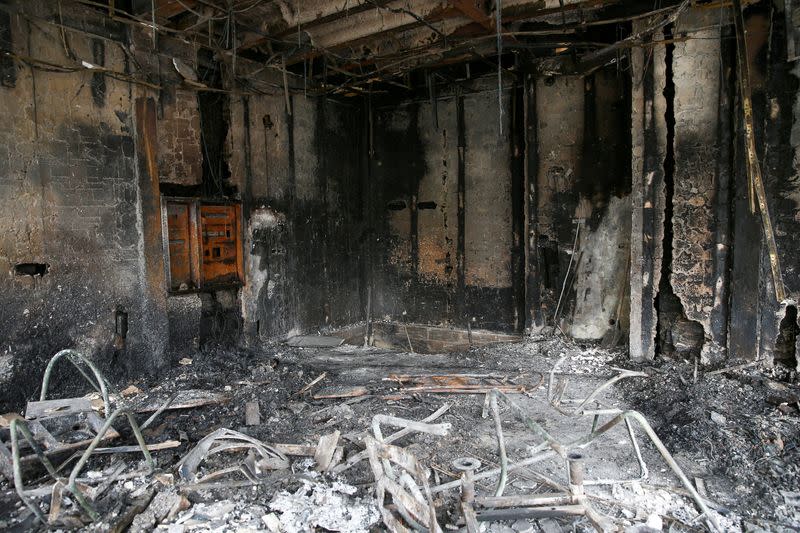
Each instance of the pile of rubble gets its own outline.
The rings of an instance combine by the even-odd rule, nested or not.
[[[608,367],[613,352],[561,350],[553,344],[546,371],[511,372],[508,361],[482,359],[467,371],[388,372],[360,383],[348,382],[345,373],[337,375],[329,358],[362,357],[362,366],[381,357],[379,352],[320,349],[249,356],[247,367],[234,369],[219,357],[184,359],[174,375],[150,388],[141,382],[116,392],[89,360],[68,349],[56,355],[46,369],[39,400],[28,404],[23,415],[6,415],[0,422],[0,468],[8,483],[0,501],[10,511],[0,514],[0,528],[22,530],[53,528],[104,531],[270,531],[274,533],[317,531],[355,532],[387,529],[394,532],[448,530],[510,532],[577,530],[736,530],[738,516],[712,500],[697,479],[688,477],[641,413],[618,408],[608,395],[620,381],[650,381],[646,371]],[[47,399],[49,380],[58,362],[71,362],[95,391],[79,398]],[[327,370],[286,362],[323,353]],[[543,405],[569,429],[567,436],[555,436],[555,421],[540,415]],[[579,387],[573,379],[588,368],[604,376]],[[530,343],[517,345],[520,353],[544,355],[542,342],[536,349]],[[609,448],[620,451],[618,456],[597,449],[605,439]],[[617,468],[615,462],[624,455],[632,464]],[[397,354],[385,354],[396,365]]]

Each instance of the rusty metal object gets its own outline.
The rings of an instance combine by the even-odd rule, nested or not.
[[[189,288],[194,287],[194,280],[198,279],[197,272],[193,272],[194,256],[197,252],[192,236],[191,221],[193,214],[193,204],[186,202],[166,201],[163,209],[166,213],[167,225],[166,235],[170,278],[170,290],[180,290],[182,286]]]
[[[242,251],[242,237],[241,205],[236,203],[225,203],[207,204],[195,198],[162,198],[162,210],[165,222],[162,228],[164,253],[168,257],[170,278],[169,283],[170,291],[179,292],[214,285],[239,284],[244,279],[244,271]]]
[[[244,280],[241,238],[241,207],[237,205],[201,205],[199,209],[200,227],[201,234],[200,245],[202,252],[200,278],[201,286],[208,284],[238,282]]]
[[[537,372],[532,372],[538,375],[538,380],[534,379],[530,384],[517,384],[510,382],[507,376],[488,374],[459,374],[405,375],[391,374],[383,380],[395,382],[400,386],[399,393],[406,393],[485,394],[495,389],[508,393],[527,393],[539,387],[543,380],[543,375]]]

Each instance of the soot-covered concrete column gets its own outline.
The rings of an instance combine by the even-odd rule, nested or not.
[[[167,285],[163,249],[161,211],[157,157],[156,111],[154,98],[140,97],[135,100],[135,116],[138,187],[137,201],[139,208],[139,265],[142,296],[141,319],[143,337],[151,352],[151,360],[152,368],[161,368],[167,364],[165,354],[169,336],[166,300]]]
[[[665,203],[664,180],[664,161],[666,153],[667,128],[665,119],[666,101],[663,93],[665,85],[665,50],[661,44],[650,47],[635,48],[631,53],[632,67],[631,123],[632,143],[632,180],[631,271],[630,275],[631,293],[629,346],[632,359],[650,359],[654,358],[657,317],[654,302],[660,279],[663,250],[664,213]],[[664,38],[660,31],[651,38],[658,40]],[[634,23],[634,32],[641,28],[636,27],[642,23]]]
[[[714,257],[714,214],[715,176],[717,171],[719,116],[720,52],[719,27],[692,32],[693,38],[675,44],[673,55],[674,109],[674,170],[672,261],[669,281],[676,296],[681,300],[686,317],[702,325],[706,341],[703,348],[704,360],[720,350],[720,342],[713,343],[711,328],[711,314],[714,303],[713,263]],[[699,25],[697,14],[693,11],[677,21],[680,31],[688,29],[683,22]]]

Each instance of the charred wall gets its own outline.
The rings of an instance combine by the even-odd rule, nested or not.
[[[201,123],[196,92],[180,88],[176,84],[166,86],[159,91],[158,106],[158,117],[159,121],[158,136],[159,151],[158,164],[161,171],[161,182],[189,186],[199,185],[202,181],[202,169],[203,155],[200,133]]]
[[[522,147],[512,151],[512,143],[521,138],[522,112],[514,105],[521,102],[512,89],[504,90],[502,99],[504,112],[499,119],[497,92],[488,92],[492,80],[477,80],[439,94],[435,100],[393,102],[374,109],[373,157],[370,162],[373,195],[371,209],[374,249],[371,277],[375,317],[417,322],[510,331],[520,329],[523,318],[517,307],[521,294],[521,278],[515,274],[515,263],[521,261],[521,231],[515,227],[514,216],[521,222],[522,170],[517,161],[522,155]]]
[[[89,73],[58,72],[14,60],[14,81],[0,86],[0,115],[5,125],[0,134],[0,285],[3,296],[0,308],[0,335],[2,342],[3,405],[15,406],[37,391],[46,360],[61,348],[76,347],[95,357],[97,363],[111,374],[138,368],[157,368],[164,363],[165,339],[158,337],[166,303],[144,287],[145,261],[141,212],[142,203],[157,197],[157,189],[140,185],[137,128],[134,105],[138,90],[129,83]],[[113,40],[125,39],[126,29],[78,10],[72,12],[64,24],[77,24],[97,37],[72,35],[64,42],[54,26],[37,23],[39,17],[48,17],[50,5],[40,2],[4,5],[1,9],[8,17],[10,41],[3,44],[16,54],[61,64],[78,58],[123,73],[129,66],[127,57]],[[115,315],[119,312],[127,313],[129,326],[124,349],[114,349]]]
[[[247,215],[245,225],[245,258],[248,280],[240,296],[246,336],[251,340],[272,338],[300,332],[315,332],[364,320],[361,285],[363,247],[362,148],[360,140],[362,125],[360,106],[354,103],[296,95],[291,98],[291,115],[281,94],[273,96],[256,95],[232,101],[229,146],[232,175],[239,187]]]
[[[672,237],[672,260],[670,282],[675,294],[681,299],[688,319],[700,322],[710,341],[710,316],[713,304],[712,264],[714,249],[713,217],[714,183],[717,167],[716,160],[719,153],[718,134],[718,106],[713,104],[718,100],[721,70],[719,28],[694,32],[693,38],[685,42],[676,43],[672,55],[672,72],[674,87],[674,178]]]
[[[652,342],[655,326],[662,355],[680,352],[701,355],[705,364],[719,363],[723,358],[772,360],[777,340],[785,352],[786,338],[796,338],[796,313],[791,307],[797,300],[796,254],[797,188],[796,136],[791,133],[795,122],[798,83],[793,64],[787,61],[786,22],[781,5],[765,1],[749,6],[743,13],[752,93],[755,140],[787,294],[783,303],[776,300],[760,214],[751,209],[740,82],[742,74],[736,66],[736,40],[729,12],[689,10],[664,30],[669,39],[664,47],[655,47],[649,63],[641,61],[643,52],[633,51],[634,77],[642,80],[641,89],[634,89],[634,168],[633,257],[642,256],[641,265],[632,264],[631,355],[636,358],[654,357],[657,348]],[[663,189],[650,197],[653,182]],[[656,136],[647,132],[659,123]],[[718,25],[721,15],[726,23]]]
[[[664,97],[665,79],[665,49],[655,45],[650,51],[638,47],[630,52],[632,82],[631,108],[632,162],[630,296],[630,321],[629,344],[630,356],[634,359],[652,359],[655,355],[655,340],[657,332],[657,317],[655,301],[661,276],[663,251],[665,196],[664,162],[667,150],[666,101]],[[656,32],[652,39],[663,39],[663,32]],[[641,23],[635,22],[633,28],[635,32]]]
[[[611,67],[586,76],[543,77],[536,80],[535,99],[527,106],[535,112],[535,147],[537,156],[528,175],[536,176],[535,205],[529,207],[529,220],[536,233],[535,269],[538,273],[539,310],[545,323],[557,325],[571,336],[583,339],[601,339],[610,330],[617,328],[623,304],[628,298],[627,268],[630,236],[630,177],[629,92],[626,77]]]
[[[439,94],[434,104],[428,99],[378,107],[375,112],[374,158],[371,167],[377,191],[372,223],[378,232],[373,277],[375,316],[409,321],[514,331],[557,323],[572,336],[598,340],[617,325],[626,296],[630,225],[630,153],[628,80],[615,69],[603,69],[589,76],[531,77],[524,86],[516,85],[503,95],[503,115],[499,113],[496,95],[487,90],[492,80],[473,81]],[[502,135],[497,134],[502,115]]]
[[[782,339],[797,327],[796,311],[790,308],[800,300],[800,272],[797,267],[800,254],[797,238],[800,227],[800,187],[797,126],[800,121],[800,111],[798,107],[800,82],[797,61],[787,58],[787,35],[795,33],[787,31],[787,25],[792,23],[792,13],[784,14],[782,2],[762,2],[746,10],[746,24],[756,29],[770,28],[765,37],[754,43],[752,71],[756,77],[753,99],[753,107],[758,146],[763,146],[761,157],[764,181],[786,293],[786,301],[776,302],[769,265],[769,259],[763,246],[760,252],[759,312],[761,333],[757,347],[759,357],[770,361],[774,359],[791,362],[796,350],[780,346]]]
[[[745,137],[739,81],[742,75],[735,64],[736,42],[732,25],[708,30],[709,23],[719,20],[718,14],[690,12],[677,21],[676,30],[691,36],[685,43],[676,43],[673,56],[675,92],[675,168],[671,287],[680,300],[683,317],[702,326],[705,338],[702,354],[704,363],[716,363],[722,358],[772,361],[776,351],[786,352],[786,334],[793,338],[797,319],[787,307],[797,301],[798,286],[795,265],[797,252],[797,170],[792,133],[798,86],[793,64],[787,60],[786,22],[781,3],[763,2],[747,7],[744,12],[757,156],[760,163],[787,299],[782,302],[776,300],[760,214],[752,211],[745,158]]]
[[[675,350],[680,351],[701,346],[705,361],[721,358],[725,347],[724,331],[712,331],[711,318],[716,296],[719,303],[728,296],[719,292],[727,283],[726,274],[714,281],[714,262],[726,259],[715,254],[716,248],[728,246],[726,242],[715,243],[717,183],[729,175],[730,160],[721,144],[720,100],[723,75],[720,28],[712,27],[715,13],[711,15],[691,11],[678,19],[672,32],[678,35],[689,32],[692,38],[674,44],[668,51],[671,114],[672,152],[664,165],[668,168],[670,184],[668,233],[669,261],[660,289],[660,337]],[[667,308],[673,295],[677,315]]]
[[[658,354],[702,355],[706,364],[725,355],[727,332],[729,231],[731,158],[730,84],[725,69],[730,69],[730,54],[723,54],[720,28],[713,25],[719,18],[719,12],[689,10],[652,39],[666,38],[666,45],[654,46],[652,52],[633,51],[634,78],[641,81],[634,94],[634,177],[633,248],[631,272],[633,297],[631,308],[631,355],[635,358],[651,358]],[[640,265],[634,260],[638,256],[643,257]]]
[[[291,81],[291,106],[287,109],[283,92],[274,90],[274,73],[253,74],[243,95],[231,96],[222,89],[233,74],[226,66],[186,43],[109,23],[102,13],[72,8],[64,19],[65,37],[50,23],[52,4],[42,3],[4,4],[3,45],[19,55],[62,65],[84,60],[112,71],[114,76],[73,69],[57,72],[18,60],[0,89],[0,113],[9,126],[0,133],[0,231],[0,267],[4,295],[0,312],[4,401],[16,406],[36,391],[45,360],[61,348],[76,347],[91,355],[112,377],[154,370],[210,341],[237,344],[243,337],[255,341],[349,324],[363,319],[363,147],[360,140],[364,125],[360,104],[304,97]],[[174,295],[167,292],[161,213],[161,194],[243,203],[245,278],[242,287]],[[115,335],[115,317],[122,312],[128,317],[129,331],[123,349]],[[205,92],[184,80],[195,75],[213,91]],[[239,76],[258,68],[241,59]],[[182,74],[174,67],[174,59],[182,63]],[[121,81],[129,76],[138,82]]]

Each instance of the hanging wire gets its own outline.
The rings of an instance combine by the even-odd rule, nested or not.
[[[502,17],[502,9],[501,0],[496,0],[496,35],[497,57],[497,70],[498,92],[498,116],[499,124],[498,136],[502,138],[503,132],[503,104],[502,100],[503,96],[502,91],[502,29],[501,25]]]
[[[238,42],[237,43],[236,26],[237,26],[236,21],[235,12],[233,9],[234,4],[233,0],[231,0],[229,4],[229,19],[231,27],[232,39],[232,43],[231,47],[232,51],[232,82],[235,87],[236,73],[236,66]]]
[[[151,8],[152,30],[152,36],[153,50],[157,50],[157,36],[156,38],[157,32],[156,25],[155,10],[156,12],[155,4],[155,0],[151,0]]]
[[[186,4],[181,0],[176,0],[177,3],[185,10],[193,14],[199,18],[207,18],[210,20],[221,20],[225,19],[228,15],[216,16],[207,16],[200,12],[196,11]]]

